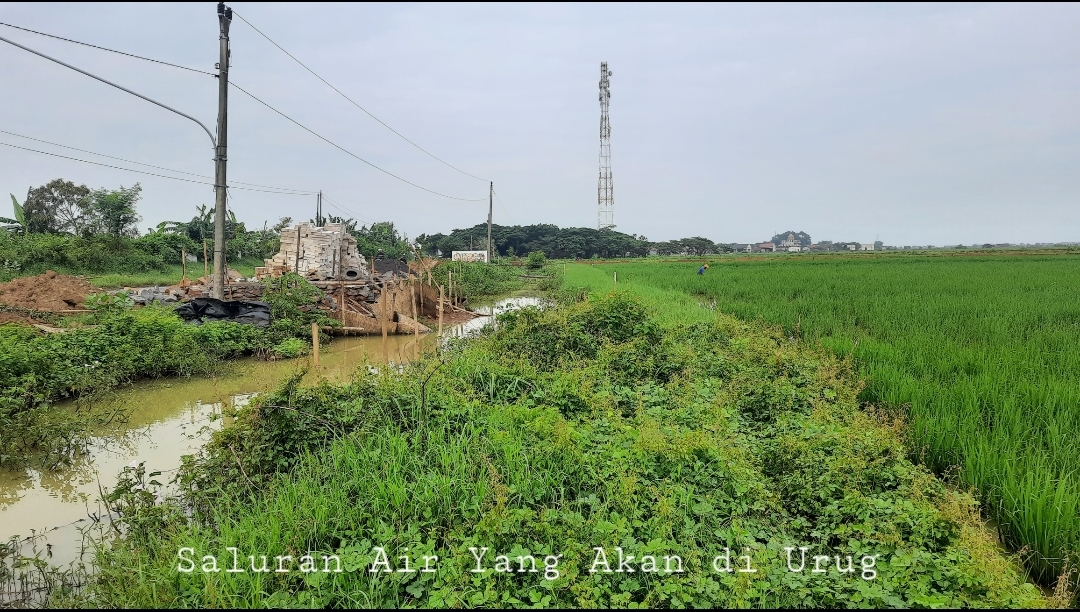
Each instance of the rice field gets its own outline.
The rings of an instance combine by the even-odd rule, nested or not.
[[[973,487],[999,528],[1002,541],[1014,550],[1028,549],[1028,567],[1036,581],[1053,585],[1069,557],[1074,568],[1080,546],[1080,350],[1080,253],[1004,254],[856,254],[761,257],[715,256],[706,275],[695,275],[700,262],[567,264],[566,285],[597,289],[613,285],[639,293],[655,304],[672,303],[672,311],[696,310],[692,313],[667,312],[669,319],[697,318],[711,308],[750,320],[761,320],[854,359],[867,383],[860,397],[868,402],[905,411],[909,424],[910,445],[916,458],[965,487]]]

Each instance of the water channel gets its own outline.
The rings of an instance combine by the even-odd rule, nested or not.
[[[205,378],[171,378],[143,381],[117,391],[97,405],[102,408],[122,407],[128,416],[121,425],[94,432],[90,449],[71,465],[54,471],[40,471],[32,468],[0,472],[0,543],[19,535],[24,555],[43,554],[51,564],[63,567],[75,561],[90,559],[84,547],[83,531],[108,515],[100,499],[101,490],[113,488],[124,467],[144,461],[147,471],[163,470],[162,483],[179,466],[182,456],[196,453],[215,430],[230,424],[228,414],[247,405],[256,394],[270,390],[303,367],[309,368],[303,382],[313,382],[321,377],[334,381],[348,380],[359,368],[406,363],[436,346],[435,333],[416,337],[409,335],[389,336],[384,343],[382,336],[338,337],[321,351],[319,368],[310,367],[311,357],[277,361],[264,361],[251,358],[234,361],[222,375]],[[501,299],[473,309],[485,315],[443,330],[443,338],[469,335],[493,321],[492,316],[515,308],[541,304],[538,297],[516,296]]]

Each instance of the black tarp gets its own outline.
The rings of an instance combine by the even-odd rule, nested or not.
[[[271,319],[271,308],[266,302],[243,300],[231,300],[227,301],[204,297],[200,297],[183,304],[177,308],[177,313],[185,322],[198,325],[208,321],[227,321],[264,327],[269,326]]]

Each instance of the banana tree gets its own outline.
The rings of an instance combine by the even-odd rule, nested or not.
[[[15,218],[0,217],[0,223],[16,226],[18,230],[25,231],[26,224],[24,208],[19,203],[14,195],[10,193],[13,205]]]

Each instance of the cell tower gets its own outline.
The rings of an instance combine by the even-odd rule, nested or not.
[[[610,139],[611,131],[609,119],[609,103],[610,99],[609,78],[613,73],[609,71],[607,62],[602,62],[600,68],[601,78],[599,84],[599,98],[601,111],[598,198],[598,230],[615,228],[614,217],[613,184],[610,153]]]

